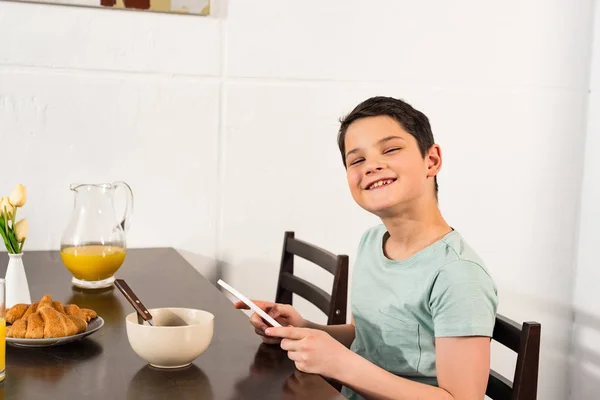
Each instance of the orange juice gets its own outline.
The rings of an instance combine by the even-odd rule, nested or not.
[[[124,248],[107,245],[87,245],[85,246],[68,247],[61,250],[61,255],[63,262],[67,268],[73,275],[77,279],[89,281],[97,281],[106,279],[112,276],[120,267],[125,259],[126,251]]]
[[[4,380],[5,362],[5,358],[6,338],[5,334],[6,332],[6,322],[4,318],[0,318],[0,381]]]

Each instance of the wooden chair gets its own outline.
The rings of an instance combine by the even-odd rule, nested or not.
[[[327,325],[346,324],[347,310],[348,276],[348,255],[335,255],[328,251],[303,241],[295,239],[294,232],[287,231],[284,235],[283,248],[276,297],[276,303],[292,304],[292,297],[294,293],[309,301],[327,315]],[[315,285],[301,278],[294,275],[294,256],[299,256],[321,267],[331,273],[334,277],[331,295]]]
[[[517,353],[516,367],[513,382],[491,369],[486,392],[486,395],[494,400],[535,400],[537,396],[541,325],[536,322],[524,322],[522,326],[508,318],[497,314],[493,335],[493,339]]]

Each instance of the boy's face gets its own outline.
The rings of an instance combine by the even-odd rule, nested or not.
[[[364,209],[381,217],[389,216],[404,211],[427,196],[434,196],[433,179],[441,166],[441,155],[439,147],[434,144],[423,159],[415,138],[404,130],[398,122],[387,116],[378,116],[359,119],[351,124],[347,129],[345,138],[347,178],[351,193],[355,201]]]

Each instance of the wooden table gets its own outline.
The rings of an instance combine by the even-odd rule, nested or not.
[[[72,286],[69,273],[63,265],[58,252],[42,251],[27,251],[23,257],[33,301],[38,301],[44,294],[51,294],[54,299],[96,310],[105,320],[105,325],[97,332],[80,341],[60,346],[34,349],[7,346],[6,380],[0,387],[0,398],[24,400],[35,399],[135,399],[294,399],[335,399],[343,397],[320,376],[300,373],[279,347],[264,345],[254,333],[246,315],[233,307],[232,303],[174,250],[169,248],[129,250],[125,263],[116,275],[126,280],[147,307],[186,307],[203,309],[215,314],[215,330],[211,345],[190,367],[174,371],[155,369],[135,354],[128,343],[124,317],[134,310],[116,288],[93,291],[85,291]],[[4,276],[8,260],[4,252],[0,257],[0,276]]]

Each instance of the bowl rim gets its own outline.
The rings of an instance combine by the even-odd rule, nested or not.
[[[208,325],[214,323],[215,318],[214,314],[208,311],[200,309],[184,307],[157,307],[153,308],[149,308],[148,311],[152,313],[157,310],[189,310],[199,312],[206,314],[210,317],[208,320],[202,322],[189,325],[179,326],[160,326],[140,325],[137,321],[137,316],[134,321],[130,321],[130,317],[138,314],[135,311],[125,316],[126,324],[130,324],[140,328],[141,329],[154,329],[152,330],[161,329],[166,329],[164,330],[173,329],[184,329],[188,328]]]

